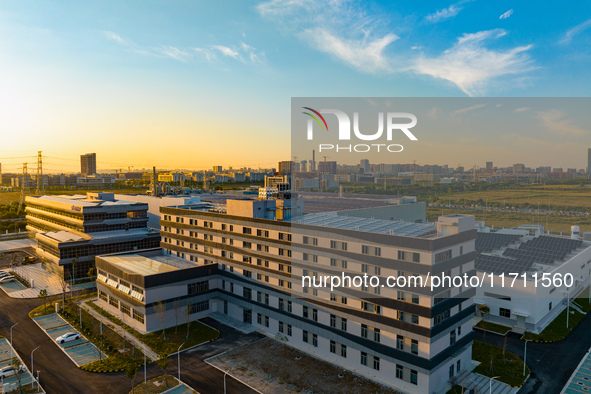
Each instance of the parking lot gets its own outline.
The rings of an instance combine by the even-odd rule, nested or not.
[[[0,340],[0,369],[11,365],[11,348],[8,339],[4,338]],[[1,381],[5,384],[9,384],[9,392],[18,389],[18,379],[16,375],[5,378]],[[22,386],[26,385],[30,387],[32,380],[31,374],[27,368],[26,372],[23,372],[20,376]],[[13,357],[16,356],[16,352],[13,352]]]
[[[56,343],[73,362],[78,366],[100,360],[99,351],[103,359],[107,357],[104,353],[100,352],[98,348],[82,336],[81,339],[68,342],[61,344]],[[48,336],[55,342],[58,337],[70,332],[79,332],[57,314],[38,317],[33,319]]]
[[[26,289],[26,287],[18,281],[14,280],[15,281],[0,284],[0,287],[4,292],[8,294],[14,292],[24,290]]]

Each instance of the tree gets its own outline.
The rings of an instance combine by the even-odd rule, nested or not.
[[[47,305],[46,301],[48,294],[46,289],[41,289],[38,295],[38,299],[39,297],[42,301],[44,306],[44,314],[47,314]]]
[[[483,304],[479,305],[478,309],[483,317],[485,317],[489,316],[490,312],[490,308],[487,306]]]
[[[65,306],[65,295],[67,290],[68,284],[64,277],[63,276],[59,276],[59,282],[62,289],[62,311],[64,310]]]
[[[163,370],[165,379],[166,386],[168,389],[168,379],[166,371],[170,361],[166,355],[161,355],[159,359],[156,362],[157,366],[162,370]]]
[[[178,331],[178,322],[180,311],[180,302],[178,299],[174,301],[173,305],[175,317],[175,335]]]
[[[23,366],[21,360],[17,357],[13,357],[11,361],[10,366],[16,371],[16,375],[18,382],[19,387],[19,391],[22,392],[21,380],[21,376],[22,372],[21,369]]]
[[[91,279],[95,279],[94,278],[96,274],[96,268],[94,267],[90,267],[87,273],[88,277],[90,277]]]
[[[190,338],[189,337],[190,329],[191,318],[190,318],[192,306],[192,302],[190,301],[188,301],[186,309],[186,318],[187,330],[186,339]]]
[[[138,368],[135,362],[131,361],[126,365],[125,372],[126,370],[126,376],[131,380],[132,392],[133,394],[134,392],[134,380],[138,373]]]
[[[166,315],[165,317],[166,311],[166,304],[160,299],[159,298],[154,306],[154,309],[158,318],[161,322],[163,331],[162,330],[163,339],[166,340],[165,327]]]

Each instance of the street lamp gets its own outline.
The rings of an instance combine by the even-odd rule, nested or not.
[[[569,320],[570,310],[569,312],[570,306],[570,300],[569,293],[567,292],[565,292],[565,296],[567,299],[567,319],[566,327],[568,331],[569,325]]]
[[[226,376],[230,370],[232,368],[229,368],[224,374],[224,382],[223,380],[224,386],[224,394],[226,394]]]
[[[526,360],[527,352],[526,354],[527,348],[527,342],[531,341],[530,340],[526,340],[525,342],[524,351],[524,361],[523,376],[525,376],[526,370]]]
[[[492,392],[492,380],[501,377],[499,376],[494,376],[496,377],[491,377],[489,383],[489,394],[493,393]]]
[[[186,342],[180,345],[177,351],[178,361],[178,375],[179,385],[181,380],[180,363],[180,350],[181,348]]]
[[[31,353],[31,378],[32,376],[31,388],[35,387],[34,386],[34,380],[35,382],[34,373],[34,360],[33,355],[34,351],[38,349],[40,346],[36,347],[38,348],[33,349],[33,350]]]
[[[146,352],[145,343],[141,343],[143,344],[144,363],[144,382],[145,384],[147,380],[146,375]]]
[[[13,357],[13,349],[12,344],[13,346],[12,335],[12,330],[15,326],[19,324],[18,322],[14,324],[10,329],[10,337],[11,353],[11,361]]]

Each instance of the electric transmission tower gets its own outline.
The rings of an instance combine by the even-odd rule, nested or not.
[[[37,174],[36,191],[36,195],[43,195],[44,193],[43,175],[42,158],[42,151],[38,151],[37,168]]]
[[[28,186],[27,188],[25,187],[27,183],[26,179],[28,175],[27,171],[27,163],[23,163],[23,172],[21,180],[21,187],[20,206],[24,206],[25,199],[25,195],[28,190]]]

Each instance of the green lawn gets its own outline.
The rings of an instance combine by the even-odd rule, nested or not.
[[[523,374],[523,368],[524,364],[522,360],[513,353],[506,351],[504,357],[502,348],[478,341],[474,341],[473,346],[472,358],[482,363],[473,370],[475,372],[488,377],[499,376],[498,380],[513,386],[521,386],[530,372],[527,366],[525,376]]]
[[[149,380],[145,383],[142,383],[133,388],[133,394],[158,394],[178,385],[178,381],[171,375],[162,375],[155,378]],[[130,390],[130,394],[132,393]]]
[[[142,334],[137,331],[109,313],[96,305],[91,301],[85,302],[102,315],[106,317],[114,323],[122,327],[140,340],[161,356],[165,355],[167,356],[177,351],[180,345],[184,343],[182,350],[199,344],[217,339],[220,333],[216,330],[197,321],[191,321],[188,334],[186,324],[179,324],[177,328],[173,327],[165,329],[166,339],[165,341],[162,330],[147,334]]]
[[[589,302],[589,298],[585,297],[586,298],[578,298],[574,301],[583,311],[587,313],[591,311],[591,302]]]
[[[570,309],[569,324],[568,329],[566,325],[567,321],[567,308],[563,311],[539,334],[535,334],[527,332],[522,338],[524,340],[543,341],[550,342],[558,341],[564,339],[577,324],[583,319],[585,315],[571,308]]]
[[[482,320],[481,321],[477,323],[474,327],[480,328],[484,330],[491,331],[500,334],[500,335],[504,335],[511,330],[511,328],[501,325]]]
[[[455,385],[449,390],[448,390],[446,394],[461,394],[469,392],[463,387],[459,385]]]

